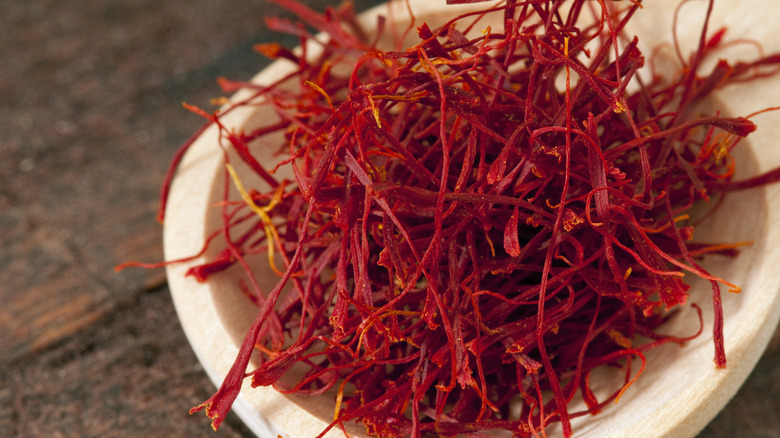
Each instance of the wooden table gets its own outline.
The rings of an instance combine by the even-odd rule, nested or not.
[[[188,436],[214,436],[204,415],[188,416],[187,409],[209,397],[213,389],[187,344],[176,318],[162,270],[131,269],[116,274],[112,267],[128,260],[157,261],[162,258],[160,226],[154,221],[158,188],[168,163],[179,144],[202,122],[179,106],[183,100],[210,109],[210,99],[221,94],[213,79],[220,75],[246,80],[265,65],[265,59],[251,51],[251,44],[273,39],[263,28],[262,15],[280,11],[263,1],[211,0],[118,0],[93,3],[88,7],[51,0],[32,0],[0,4],[0,158],[0,421],[3,436]],[[755,371],[725,411],[701,435],[707,437],[779,437],[780,429],[780,331]],[[235,416],[227,421],[215,436],[250,436]]]

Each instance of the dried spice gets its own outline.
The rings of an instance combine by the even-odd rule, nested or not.
[[[234,365],[217,393],[194,410],[205,408],[217,428],[248,376],[254,386],[274,385],[278,391],[311,394],[336,391],[334,427],[358,419],[375,436],[453,435],[499,429],[521,436],[542,435],[550,424],[560,422],[564,436],[572,436],[571,418],[594,413],[619,397],[644,369],[644,354],[658,345],[691,339],[662,334],[658,329],[688,297],[685,273],[711,281],[716,367],[725,367],[720,285],[736,293],[740,288],[707,272],[698,262],[706,254],[736,255],[739,243],[693,242],[692,207],[730,191],[773,182],[780,176],[778,170],[743,181],[733,181],[733,148],[757,127],[747,118],[708,113],[701,103],[723,86],[776,73],[780,55],[732,65],[725,60],[706,70],[702,64],[725,44],[725,29],[710,33],[705,22],[697,49],[687,57],[680,55],[681,68],[675,76],[639,76],[646,62],[635,36],[625,34],[626,23],[641,10],[641,2],[511,0],[457,17],[437,29],[419,23],[416,45],[383,50],[357,26],[350,7],[332,8],[321,15],[292,0],[277,1],[297,14],[308,27],[272,18],[268,27],[298,36],[304,45],[315,38],[310,28],[324,33],[323,54],[313,59],[274,44],[257,46],[262,54],[296,64],[297,70],[277,83],[259,85],[222,80],[226,92],[249,87],[255,95],[213,114],[190,108],[221,128],[221,140],[267,184],[267,189],[245,187],[226,156],[226,184],[233,184],[242,197],[221,202],[224,226],[208,243],[225,247],[217,258],[188,272],[200,281],[237,263],[247,268],[245,292],[260,308]],[[246,133],[222,125],[222,117],[236,107],[254,105],[270,107],[279,118]],[[260,289],[245,258],[265,252],[280,281],[271,291]],[[609,396],[598,398],[589,381],[594,369],[615,366],[625,377]],[[272,147],[295,178],[282,179],[259,158]],[[504,25],[479,31],[484,14],[500,14]],[[305,370],[293,385],[279,380],[294,366]],[[568,406],[577,397],[587,407],[571,413]],[[405,32],[380,23],[379,32]],[[283,142],[263,141],[271,135],[282,135]]]

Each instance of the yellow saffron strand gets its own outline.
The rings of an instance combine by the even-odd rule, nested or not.
[[[380,111],[378,107],[376,107],[375,102],[372,95],[368,95],[368,99],[372,110],[372,113],[378,127],[381,128],[383,127],[380,116]]]
[[[304,84],[312,88],[316,91],[320,93],[326,100],[328,103],[330,109],[332,110],[334,109],[330,96],[326,93],[324,89],[323,89],[313,82],[312,82],[308,80],[304,82]]]
[[[279,275],[284,274],[275,266],[274,255],[274,242],[279,240],[278,234],[268,214],[275,206],[280,201],[282,193],[282,185],[277,191],[269,204],[265,207],[261,207],[257,205],[245,189],[238,176],[234,168],[230,163],[226,163],[225,166],[231,178],[243,201],[249,206],[251,210],[259,216],[262,221],[267,240],[269,263],[270,267]]]

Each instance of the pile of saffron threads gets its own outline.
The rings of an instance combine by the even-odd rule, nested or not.
[[[217,231],[207,245],[225,245],[218,257],[189,271],[200,282],[253,254],[270,253],[279,281],[273,290],[261,290],[247,265],[244,289],[260,309],[228,376],[215,395],[194,410],[205,408],[216,429],[225,417],[246,376],[254,386],[274,385],[278,391],[305,394],[335,393],[335,421],[324,431],[360,420],[371,435],[384,437],[454,435],[504,429],[517,436],[543,435],[550,424],[559,422],[564,436],[572,436],[571,418],[599,412],[641,375],[646,351],[666,343],[690,340],[656,332],[673,310],[686,303],[689,287],[682,278],[686,272],[711,281],[714,312],[714,365],[726,366],[720,285],[737,292],[739,288],[709,273],[698,264],[704,254],[736,255],[738,244],[694,242],[690,207],[735,190],[778,180],[778,170],[735,183],[732,148],[757,127],[747,118],[702,113],[701,103],[721,87],[775,73],[780,58],[776,55],[731,65],[724,60],[705,70],[702,63],[724,46],[724,29],[709,33],[705,22],[696,51],[679,57],[680,71],[672,76],[638,75],[646,62],[634,37],[623,32],[627,22],[641,11],[641,2],[511,0],[451,19],[441,27],[392,28],[392,21],[380,22],[379,31],[418,34],[414,46],[383,51],[356,24],[351,7],[331,8],[321,15],[292,0],[275,0],[297,14],[304,25],[269,18],[270,29],[296,35],[304,47],[318,30],[328,36],[316,60],[274,44],[258,45],[259,52],[298,67],[277,83],[259,85],[221,80],[225,93],[248,87],[255,96],[212,113],[191,108],[220,128],[223,144],[268,184],[268,189],[245,188],[228,161],[225,181],[237,185],[242,197],[221,202],[225,233]],[[220,118],[237,106],[270,107],[279,118],[246,133],[223,125]],[[609,396],[597,398],[588,380],[594,369],[611,365],[626,376]],[[259,158],[272,148],[295,177],[284,181]],[[503,27],[482,29],[480,20],[485,13],[503,14]],[[295,365],[306,371],[295,385],[279,381]],[[571,413],[567,406],[576,396],[587,408]],[[171,176],[188,143],[174,162],[163,192],[163,206]],[[281,134],[285,141],[270,144],[266,137]]]

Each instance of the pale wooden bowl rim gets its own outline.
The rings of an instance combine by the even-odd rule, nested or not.
[[[698,347],[700,359],[704,358],[708,366],[689,369],[698,374],[691,379],[686,367],[678,369],[665,387],[679,390],[655,405],[658,395],[650,396],[628,392],[618,407],[591,419],[582,419],[578,436],[643,437],[660,436],[691,437],[697,434],[727,403],[753,368],[764,350],[780,318],[780,290],[774,280],[778,277],[771,267],[772,261],[780,261],[780,225],[780,209],[769,208],[762,219],[768,225],[765,244],[750,275],[751,288],[743,291],[738,312],[740,320],[727,320],[727,352],[729,364],[725,370],[716,370],[711,361],[712,349],[710,340]],[[164,242],[166,260],[174,260],[197,253],[210,230],[205,229],[205,213],[211,207],[208,194],[222,168],[221,151],[216,146],[216,131],[210,130],[193,145],[181,164],[173,185],[166,215]],[[171,264],[167,269],[170,288],[181,324],[200,362],[215,385],[219,385],[236,356],[238,347],[225,328],[215,306],[211,282],[200,284],[183,274],[200,259],[189,263]],[[288,398],[269,388],[249,388],[247,383],[233,408],[257,436],[311,437],[324,428],[327,422],[300,408]],[[755,10],[780,10],[771,0],[750,1],[750,8],[739,6],[738,0],[719,1],[715,21],[727,20],[760,39],[762,26],[771,26],[770,22],[756,17]],[[749,104],[732,96],[734,112],[741,114],[780,102],[780,93],[757,93]],[[423,17],[435,15],[442,5],[426,0],[411,0],[416,16]],[[263,83],[287,70],[283,63],[274,63],[252,80]],[[231,126],[242,126],[252,115],[252,109],[242,109],[230,115]],[[764,190],[765,201],[770,207],[780,201],[780,188],[772,186]],[[363,13],[361,18],[368,27],[374,23],[377,15],[385,11],[382,6]],[[766,168],[771,163],[780,164],[780,153],[766,152],[758,165]],[[661,8],[671,9],[678,0],[655,0]],[[778,127],[769,127],[775,131],[758,138],[778,138]],[[780,90],[780,83],[776,82],[766,90]],[[659,24],[648,19],[645,25],[653,27]],[[239,92],[232,100],[237,101],[246,95]],[[328,436],[343,436],[339,431],[332,431]]]

